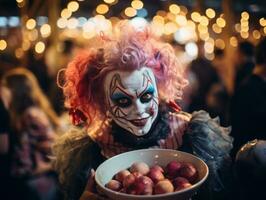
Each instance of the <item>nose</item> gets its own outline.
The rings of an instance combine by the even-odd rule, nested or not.
[[[145,111],[145,105],[142,103],[141,102],[138,98],[137,100],[134,104],[135,111],[136,115],[141,116]]]

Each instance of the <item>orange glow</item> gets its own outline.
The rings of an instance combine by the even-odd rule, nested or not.
[[[137,13],[137,12],[134,8],[130,7],[129,7],[125,9],[125,15],[129,17],[134,17]]]
[[[96,11],[97,13],[102,14],[106,14],[109,10],[109,9],[108,5],[104,4],[101,4],[97,6]]]

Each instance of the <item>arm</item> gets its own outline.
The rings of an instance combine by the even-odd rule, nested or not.
[[[212,183],[213,189],[218,191],[223,188],[223,184],[220,178],[221,178],[219,173],[226,165],[230,165],[231,161],[230,152],[233,146],[232,144],[233,140],[229,134],[231,130],[230,128],[221,127],[219,122],[219,118],[212,119],[207,112],[204,111],[192,112],[192,117],[188,125],[187,132],[194,154],[204,160],[207,164],[209,168],[211,176],[209,178]]]

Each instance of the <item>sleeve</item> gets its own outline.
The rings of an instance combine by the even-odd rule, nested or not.
[[[65,199],[70,200],[74,200],[79,199],[85,188],[89,176],[92,168],[94,169],[104,160],[101,156],[99,147],[88,135],[85,130],[71,128],[73,129],[56,139],[53,148],[53,165],[59,176],[59,180],[62,189],[65,195]]]
[[[33,145],[39,150],[45,154],[46,154],[50,153],[51,149],[52,141],[53,143],[56,134],[54,129],[49,120],[47,116],[43,111],[38,108],[34,107],[33,107],[25,111],[23,118],[23,126],[29,135],[31,142],[32,146]]]
[[[227,178],[224,178],[225,174],[228,174],[228,170],[230,169],[231,165],[230,151],[234,145],[232,145],[233,139],[229,134],[232,128],[225,128],[220,126],[219,118],[212,119],[207,112],[203,111],[192,112],[192,117],[188,125],[187,134],[192,148],[193,154],[199,157],[205,161],[209,168],[209,185],[211,186],[211,190],[216,191],[221,191],[225,187],[224,180]]]

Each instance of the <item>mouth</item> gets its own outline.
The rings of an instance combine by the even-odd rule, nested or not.
[[[137,119],[129,120],[134,126],[141,127],[145,126],[150,116],[146,118]]]

